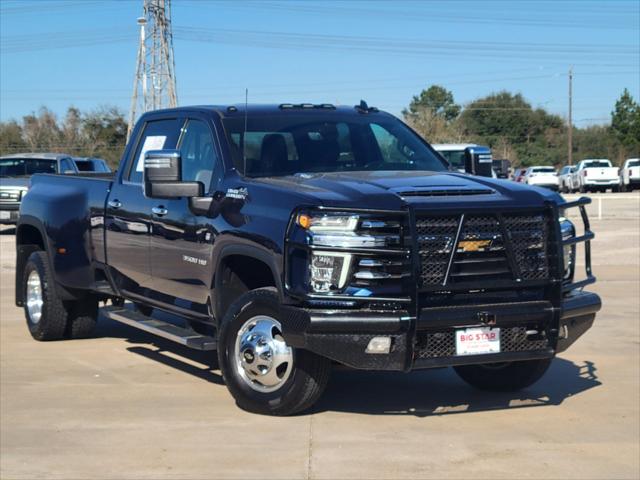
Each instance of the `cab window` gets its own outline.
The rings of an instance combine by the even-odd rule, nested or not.
[[[72,163],[70,159],[65,158],[60,161],[61,174],[62,173],[76,172],[76,168],[75,168]]]
[[[204,121],[197,120],[189,120],[186,125],[180,145],[180,151],[182,162],[182,181],[198,181],[203,183],[205,188],[205,192],[208,192],[211,185],[212,178],[215,167],[218,162],[218,157],[210,130]]]
[[[140,138],[135,150],[127,178],[129,182],[136,183],[142,183],[144,167],[144,156],[146,152],[152,150],[175,149],[181,132],[181,127],[183,123],[183,119],[174,118],[160,120],[150,121],[145,124],[143,133]]]

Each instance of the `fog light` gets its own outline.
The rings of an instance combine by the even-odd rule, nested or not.
[[[351,262],[351,255],[332,252],[317,252],[311,255],[310,272],[311,286],[314,291],[320,293],[326,293],[334,290],[343,288],[347,280]]]
[[[372,354],[387,354],[390,352],[391,342],[391,337],[383,336],[379,336],[371,339],[367,346],[365,353]]]

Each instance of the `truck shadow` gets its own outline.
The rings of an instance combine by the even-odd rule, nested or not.
[[[528,388],[518,392],[489,392],[477,390],[463,382],[451,368],[447,368],[416,371],[407,374],[384,372],[363,372],[345,369],[335,372],[326,391],[313,411],[337,411],[375,415],[411,415],[422,417],[507,409],[526,408],[549,405],[560,405],[565,399],[600,385],[593,362],[588,361],[578,364],[559,357],[552,362],[551,367],[542,379]]]
[[[213,371],[218,371],[217,355],[215,351],[200,351],[189,348],[176,343],[106,318],[101,316],[93,336],[98,337],[121,338],[133,346],[127,347],[127,351],[176,369],[194,376],[200,379],[219,385],[224,385],[223,376]]]
[[[476,390],[462,381],[451,368],[421,370],[408,373],[359,371],[340,366],[334,368],[330,382],[325,393],[309,413],[333,411],[372,415],[412,415],[418,417],[558,405],[568,398],[600,385],[593,362],[587,361],[577,363],[558,357],[553,362],[549,370],[542,379],[530,387],[520,392],[487,392]],[[137,329],[101,317],[95,333],[97,337],[121,338],[134,345],[127,347],[127,351],[136,354],[217,385],[225,385],[217,364],[216,351],[196,351]]]

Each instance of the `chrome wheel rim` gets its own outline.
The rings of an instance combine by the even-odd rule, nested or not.
[[[289,378],[293,369],[293,349],[287,345],[282,336],[281,324],[270,316],[255,316],[244,323],[238,332],[235,344],[234,353],[235,368],[244,382],[254,390],[263,393],[269,393],[278,390]]]
[[[30,272],[27,280],[26,289],[26,304],[29,317],[32,323],[36,324],[40,321],[42,314],[43,300],[41,278],[36,270]]]

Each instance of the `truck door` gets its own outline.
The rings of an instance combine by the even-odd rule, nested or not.
[[[142,134],[138,136],[138,142],[129,159],[124,164],[122,174],[114,184],[108,199],[105,218],[106,230],[107,262],[120,288],[126,292],[144,296],[147,288],[151,288],[150,245],[152,209],[158,201],[144,197],[142,178],[144,153],[149,150],[164,149],[174,149],[177,144],[183,119],[169,118],[147,121],[143,128]]]
[[[151,238],[151,270],[153,278],[153,288],[159,295],[158,300],[172,303],[176,306],[190,309],[195,312],[205,313],[212,279],[211,251],[217,232],[213,226],[214,219],[193,214],[189,208],[189,199],[184,198],[176,199],[156,199],[152,209],[153,232]],[[205,195],[213,195],[223,169],[218,147],[213,130],[206,118],[190,117],[187,121],[178,147],[182,158],[182,181],[201,181],[204,185]]]

